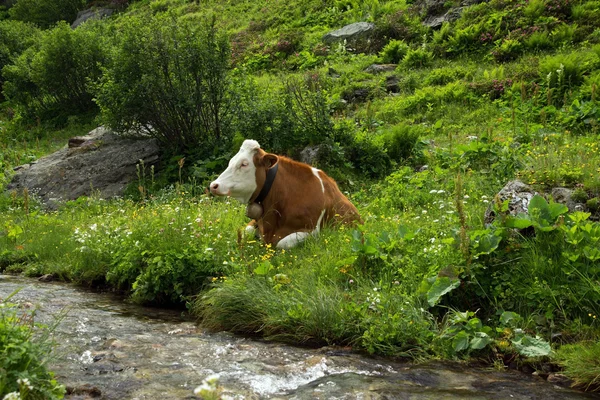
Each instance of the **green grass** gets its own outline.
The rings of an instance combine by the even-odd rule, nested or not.
[[[134,1],[130,13],[169,11],[182,18],[197,19],[214,12],[219,26],[231,35],[237,74],[250,74],[264,98],[265,113],[276,107],[286,80],[322,77],[327,109],[336,132],[327,138],[311,137],[312,145],[321,140],[333,149],[331,159],[321,160],[319,167],[336,175],[366,222],[358,228],[325,229],[321,235],[290,251],[280,251],[238,233],[245,223],[242,205],[205,196],[189,183],[157,191],[139,201],[86,198],[69,203],[56,212],[45,212],[20,194],[0,196],[0,269],[34,275],[53,273],[85,285],[107,285],[128,293],[138,303],[189,305],[205,327],[312,345],[343,344],[366,352],[419,359],[431,357],[488,359],[507,353],[537,357],[546,347],[535,336],[545,337],[559,351],[557,357],[581,387],[593,388],[597,382],[597,344],[559,348],[564,343],[582,340],[597,342],[600,335],[598,282],[600,269],[598,209],[582,214],[562,212],[552,218],[533,215],[519,222],[533,225],[518,234],[501,218],[489,227],[483,223],[484,211],[493,206],[500,215],[503,206],[493,198],[506,182],[518,177],[543,194],[560,185],[578,189],[583,200],[594,204],[600,194],[598,75],[600,64],[598,38],[593,32],[598,1],[587,1],[560,12],[539,1],[522,8],[514,1],[493,1],[467,8],[457,22],[432,33],[418,24],[403,2],[337,2],[321,11],[322,2],[186,2],[178,0]],[[92,129],[88,119],[73,120],[66,129],[45,131],[0,119],[0,166],[4,171],[62,146],[66,138]],[[381,28],[367,53],[354,52],[344,45],[323,46],[322,34],[358,20],[374,21]],[[386,93],[386,76],[366,73],[365,68],[382,60],[380,50],[390,40],[404,40],[410,48],[397,62],[398,94]],[[356,89],[367,89],[369,98],[348,103],[342,98]],[[291,154],[302,149],[288,138],[279,138]],[[256,123],[266,134],[273,128],[266,119]],[[200,179],[206,180],[219,171],[204,170]],[[535,344],[523,351],[523,341]],[[186,167],[196,162],[188,155]],[[376,164],[387,156],[389,164]],[[273,115],[275,126],[282,115]]]

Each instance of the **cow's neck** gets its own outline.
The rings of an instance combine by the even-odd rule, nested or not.
[[[279,163],[276,163],[274,166],[267,170],[266,177],[265,181],[261,190],[258,195],[255,199],[250,201],[250,203],[255,203],[262,204],[265,199],[270,191],[278,171]]]

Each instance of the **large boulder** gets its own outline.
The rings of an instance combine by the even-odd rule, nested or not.
[[[347,25],[342,28],[328,33],[323,36],[323,42],[327,44],[332,44],[337,42],[341,42],[345,40],[349,43],[353,45],[362,40],[368,39],[376,27],[373,23],[363,22],[358,22],[348,25]]]
[[[105,127],[99,127],[85,136],[71,138],[68,145],[54,153],[39,159],[33,163],[15,167],[15,175],[6,189],[20,191],[26,188],[29,192],[39,197],[44,204],[52,209],[61,201],[73,200],[81,196],[97,195],[102,198],[109,198],[122,195],[129,183],[137,179],[138,164],[142,163],[148,171],[151,165],[157,164],[159,160],[159,147],[156,139],[149,138],[141,139],[130,139],[117,136]]]

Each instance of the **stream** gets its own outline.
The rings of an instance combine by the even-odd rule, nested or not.
[[[192,391],[209,375],[218,374],[222,399],[498,399],[600,399],[598,395],[587,394],[553,385],[538,377],[518,372],[466,367],[461,364],[436,362],[417,365],[364,356],[337,348],[309,349],[241,337],[225,333],[206,333],[199,329],[193,320],[177,311],[136,306],[110,294],[90,292],[65,283],[45,283],[17,276],[0,275],[0,299],[20,288],[20,292],[10,300],[26,307],[36,307],[36,322],[51,324],[57,315],[65,314],[54,332],[56,348],[50,367],[56,374],[56,378],[70,390],[67,399],[196,399]]]

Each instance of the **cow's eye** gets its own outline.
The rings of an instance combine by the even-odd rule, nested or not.
[[[241,167],[247,167],[249,165],[248,161],[242,161],[240,168]]]

